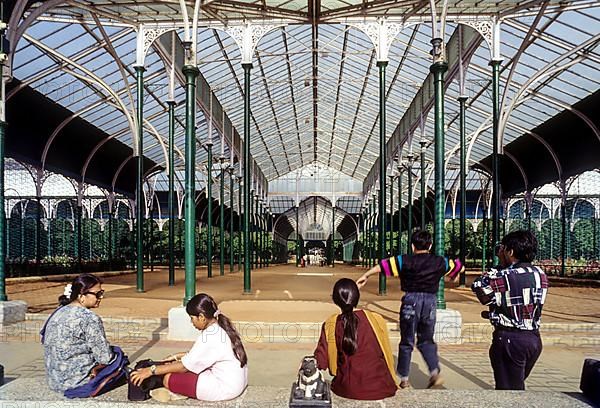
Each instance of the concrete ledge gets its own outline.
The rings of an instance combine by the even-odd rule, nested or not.
[[[189,324],[189,318],[182,307],[176,308],[177,322],[173,321],[170,329],[175,331],[169,336],[168,318],[103,317],[106,335],[112,344],[157,340],[172,340],[195,341],[199,332]],[[319,338],[322,322],[280,322],[234,321],[244,343],[309,343],[316,344]],[[600,323],[543,323],[541,329],[542,338],[545,345],[580,347],[600,347]],[[490,344],[494,327],[487,322],[477,323],[462,323],[461,332],[456,332],[459,322],[458,317],[451,312],[450,319],[438,319],[436,330],[436,341],[440,344]],[[8,341],[39,341],[39,332],[49,314],[37,314],[27,313],[24,321],[0,326],[0,343]],[[388,334],[392,344],[400,342],[400,335],[397,322],[387,322]],[[188,333],[176,333],[182,326]],[[438,316],[446,312],[438,311]]]
[[[448,309],[444,309],[442,310],[437,310],[436,315],[436,322],[434,335],[434,339],[437,343],[444,344],[461,344],[462,340],[461,331],[462,333],[462,317],[459,311]]]
[[[24,321],[26,316],[27,308],[27,303],[19,300],[13,301],[0,301],[0,326],[14,323]]]
[[[234,323],[244,342],[253,343],[316,343],[320,336],[321,327],[323,322],[269,322],[235,321]],[[461,334],[462,320],[459,311],[448,309],[437,311],[435,334],[435,341],[441,344],[462,344]],[[195,341],[199,332],[192,326],[184,307],[177,307],[169,310],[168,325],[168,340]],[[399,341],[399,332],[398,323],[387,323],[390,340],[394,342]]]
[[[68,400],[58,393],[50,391],[46,385],[44,378],[20,378],[10,382],[0,388],[0,407],[37,408],[44,407],[63,408],[124,408],[140,404],[147,408],[193,406],[252,408],[271,408],[288,407],[288,403],[290,388],[259,386],[249,386],[243,394],[234,400],[214,403],[202,402],[191,399],[164,404],[157,403],[152,400],[132,403],[127,400],[127,387],[124,386],[93,399],[84,399]],[[521,391],[467,390],[399,390],[395,396],[381,401],[364,401],[350,400],[333,396],[333,406],[343,408],[408,407],[415,408],[451,406],[479,408],[486,405],[510,408],[518,406],[568,408],[578,408],[589,407],[580,393],[539,392]]]
[[[191,323],[190,318],[183,306],[172,308],[168,311],[168,340],[189,341],[195,341],[198,336],[198,331]]]

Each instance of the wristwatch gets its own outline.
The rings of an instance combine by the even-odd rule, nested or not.
[[[151,365],[150,368],[151,374],[154,375],[156,374],[156,367],[157,369],[156,365]]]

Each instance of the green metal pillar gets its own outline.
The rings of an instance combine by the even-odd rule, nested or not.
[[[136,267],[137,277],[136,286],[137,292],[144,292],[143,248],[143,211],[144,207],[143,203],[144,199],[143,188],[143,115],[144,81],[143,76],[145,69],[143,66],[135,66],[137,85],[137,141],[138,145],[137,158],[136,187]]]
[[[153,209],[153,205],[151,205],[149,213],[150,213],[148,231],[149,229],[148,236],[149,255],[148,257],[150,265],[150,271],[154,273],[154,226]]]
[[[492,68],[492,115],[493,137],[492,168],[493,193],[492,198],[492,241],[494,245],[500,241],[500,230],[499,226],[500,220],[500,192],[499,169],[499,97],[499,78],[500,60],[492,60],[490,64]],[[497,254],[493,254],[493,265],[499,264]]]
[[[48,257],[52,257],[53,255],[51,235],[51,220],[49,216],[48,215],[46,219],[47,221],[47,227],[46,225],[47,231],[47,252],[46,250],[47,254]],[[49,201],[48,199],[48,203],[49,205]]]
[[[377,207],[378,199],[377,194],[374,194],[372,204],[372,216],[371,218],[372,226],[371,230],[372,234],[372,245],[370,267],[372,267],[377,264],[376,260],[378,256],[378,240],[376,234],[377,221],[378,221]]]
[[[229,167],[230,183],[230,191],[229,195],[230,211],[230,222],[229,249],[230,261],[229,259],[230,269],[230,273],[233,273],[234,269],[234,252],[233,250],[234,246],[233,242],[234,238],[234,226],[233,222],[234,216],[234,203],[233,199],[234,185],[234,175],[233,160],[230,169]]]
[[[6,270],[7,244],[7,223],[5,211],[5,140],[6,120],[5,116],[6,101],[4,87],[4,62],[0,62],[0,96],[2,99],[0,102],[2,105],[0,121],[0,301],[8,301],[5,288]],[[5,29],[0,32],[0,52],[4,54],[4,47]],[[2,2],[0,19],[4,22],[4,2]]]
[[[76,242],[75,243],[75,247],[77,262],[77,271],[81,273],[82,267],[82,213],[83,209],[81,204],[78,203],[76,206],[75,233]]]
[[[371,213],[371,208],[370,203],[371,202],[367,201],[367,205],[365,209],[366,218],[365,219],[365,267],[370,269],[370,260],[371,252],[370,244],[371,234],[370,227],[371,219],[370,221]]]
[[[565,276],[566,270],[567,244],[567,219],[566,204],[567,206],[566,195],[567,193],[565,183],[561,180],[561,207],[560,211],[561,217],[561,266],[560,275],[561,277]]]
[[[262,206],[260,199],[257,194],[256,201],[256,207],[255,220],[256,224],[255,229],[255,246],[256,250],[255,263],[255,268],[257,269],[261,268],[261,247],[262,243],[261,240],[262,226],[261,222],[262,222],[261,218]]]
[[[24,260],[24,246],[25,248],[24,241],[24,222],[25,208],[22,204],[21,206],[20,227],[20,258]]]
[[[267,254],[268,235],[267,216],[267,203],[264,197],[261,206],[261,210],[262,218],[261,216],[262,233],[260,237],[261,242],[260,249],[261,247],[260,258],[260,268],[267,268],[267,257],[266,252]]]
[[[225,226],[224,218],[225,214],[224,201],[225,170],[224,165],[224,157],[221,157],[220,161],[221,165],[220,181],[220,212],[219,216],[220,226],[220,248],[219,246],[220,254],[220,276],[224,276],[225,256],[225,246],[224,242]]]
[[[39,269],[42,257],[41,256],[41,202],[41,198],[38,193],[36,200],[35,237],[35,246],[36,268],[39,273]]]
[[[108,235],[107,250],[108,266],[108,270],[110,271],[112,270],[113,244],[113,231],[112,227],[113,219],[114,215],[113,210],[110,210],[108,216]]]
[[[401,166],[398,166],[399,175],[398,176],[398,208],[399,206],[398,213],[398,225],[397,248],[397,254],[403,254],[402,243],[402,193],[403,195],[402,186],[402,176],[403,170],[402,172]]]
[[[430,69],[434,76],[434,110],[435,124],[434,129],[435,165],[434,169],[435,175],[435,193],[434,216],[434,251],[435,255],[444,256],[444,211],[445,197],[444,174],[444,99],[444,73],[447,71],[448,65],[443,55],[439,56],[438,52],[442,46],[442,39],[437,38],[432,40],[434,50],[433,54],[435,59]],[[442,277],[439,284],[437,304],[438,309],[446,309],[446,304],[444,297],[444,281]]]
[[[256,244],[256,256],[255,260],[256,264],[256,269],[262,268],[262,259],[261,261],[262,256],[261,252],[262,244],[261,238],[262,234],[262,222],[261,217],[262,209],[262,205],[260,197],[257,194],[256,199],[256,215],[255,213],[256,226],[255,231],[256,229],[256,240],[255,238]]]
[[[244,72],[244,150],[243,154],[244,170],[244,293],[251,293],[250,247],[250,238],[249,231],[251,207],[250,206],[250,184],[251,186],[250,161],[250,72],[252,67],[251,63],[242,64]]]
[[[265,245],[264,238],[264,211],[263,202],[261,198],[260,202],[259,225],[260,225],[259,230],[260,235],[259,238],[259,267],[263,269],[264,263],[264,258],[263,260],[264,252],[264,243]]]
[[[554,199],[550,199],[550,216],[549,220],[550,224],[550,259],[554,259]]]
[[[421,140],[420,144],[421,148],[420,153],[420,190],[421,204],[420,202],[421,221],[420,226],[421,230],[425,230],[426,225],[425,216],[426,207],[425,203],[426,199],[426,180],[425,175],[426,171],[425,158],[425,148],[426,142]]]
[[[386,258],[386,203],[386,184],[387,178],[386,174],[387,168],[386,145],[386,80],[385,76],[387,61],[377,61],[377,65],[379,69],[379,147],[379,216],[378,224],[379,244],[378,260]],[[378,274],[379,280],[379,295],[385,295],[387,291],[386,288],[386,276],[382,273]]]
[[[256,249],[257,247],[256,254],[256,269],[262,268],[262,252],[261,254],[262,248],[262,203],[261,198],[257,196],[256,201]]]
[[[407,215],[408,219],[407,220],[407,254],[412,254],[411,237],[413,230],[413,185],[412,170],[413,158],[412,154],[408,154],[408,166],[407,170],[408,184],[408,192]]]
[[[255,243],[254,239],[255,235],[254,230],[254,191],[252,188],[250,191],[249,205],[250,210],[249,219],[250,219],[249,224],[249,242],[250,246],[249,251],[249,257],[250,255],[249,264],[250,270],[254,269],[255,249]]]
[[[486,203],[487,199],[486,194],[484,194],[483,216],[482,218],[483,228],[482,233],[483,231],[482,254],[482,272],[486,272],[487,268],[487,256],[488,234],[488,217],[487,213],[488,211]]]
[[[88,260],[91,260],[93,257],[93,247],[92,242],[93,244],[92,234],[92,230],[91,225],[92,225],[91,221],[93,217],[91,211],[88,215],[88,250],[89,248],[88,255]],[[89,207],[87,208],[91,208],[91,198],[89,201]]]
[[[467,171],[466,158],[466,130],[465,113],[467,97],[465,96],[458,96],[459,106],[459,121],[460,143],[460,258],[464,266],[466,262],[466,189],[466,175]],[[459,280],[459,285],[463,288],[466,284],[466,272],[461,272]]]
[[[237,234],[238,240],[237,239],[238,247],[237,259],[238,261],[238,271],[242,269],[242,263],[243,243],[243,228],[242,205],[242,177],[238,175],[238,230]]]
[[[295,217],[296,223],[296,266],[298,267],[300,260],[301,254],[299,240],[299,207],[300,206],[296,205]]]
[[[592,223],[593,231],[592,236],[593,234],[593,257],[594,259],[598,259],[598,240],[597,227],[597,223],[598,219],[597,219],[595,214],[593,219],[592,217]]]
[[[5,135],[6,123],[3,118],[0,118],[0,301],[7,301],[8,299],[5,287],[5,279],[6,277],[5,266],[7,251],[7,230],[5,208]],[[0,64],[0,81],[3,81],[3,74],[4,68],[3,64]],[[0,103],[4,105],[5,101],[3,99]],[[2,34],[0,40],[4,39]],[[0,86],[4,86],[2,83]]]
[[[185,65],[182,70],[186,78],[186,109],[185,132],[185,296],[183,300],[184,307],[195,294],[196,290],[196,264],[195,231],[196,218],[195,191],[196,174],[195,170],[196,160],[196,139],[195,134],[196,128],[195,124],[196,118],[195,105],[196,107],[196,83],[199,72],[198,68],[193,65]]]
[[[168,149],[168,160],[169,164],[168,183],[168,247],[169,267],[168,286],[175,286],[175,265],[174,252],[175,222],[175,202],[174,179],[175,174],[174,167],[174,154],[175,146],[174,142],[175,124],[175,101],[172,100],[167,102],[168,106],[169,122]]]
[[[362,267],[366,267],[366,210],[363,206],[363,210],[361,214],[361,220],[362,232],[361,259],[361,265]]]
[[[371,210],[371,204],[367,201],[365,227],[366,225],[366,245],[365,249],[366,259],[365,266],[370,269],[371,265]]]
[[[335,205],[333,205],[332,208],[332,255],[331,264],[332,268],[335,267],[335,214],[336,210],[335,209]]]
[[[389,244],[389,252],[390,256],[394,256],[396,252],[394,248],[394,226],[395,228],[394,221],[394,187],[393,189],[394,176],[389,176],[390,184],[390,221]]]
[[[253,241],[254,257],[254,269],[258,269],[259,265],[259,236],[260,232],[259,207],[259,198],[257,193],[254,197],[254,201],[255,207],[253,217],[253,225],[254,237]]]
[[[274,215],[272,216],[270,208],[267,208],[265,215],[266,233],[266,248],[267,253],[266,258],[266,267],[268,268],[273,258],[274,254],[276,254],[274,242],[273,237],[274,239],[273,221],[274,223]]]
[[[212,278],[212,266],[213,244],[213,219],[212,190],[212,173],[213,159],[211,135],[209,135],[209,141],[206,143],[208,155],[207,162],[207,202],[207,211],[208,215],[207,220],[207,274],[208,278]]]

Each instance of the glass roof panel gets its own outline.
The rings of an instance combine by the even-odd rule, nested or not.
[[[379,154],[378,103],[378,77],[373,44],[363,32],[341,24],[319,24],[319,47],[311,50],[311,25],[296,24],[274,30],[261,39],[256,49],[251,74],[251,138],[252,152],[263,172],[273,180],[316,160],[361,181],[367,176]],[[120,102],[133,116],[135,111],[135,74],[132,68],[135,61],[136,35],[134,28],[141,21],[168,21],[181,16],[178,5],[155,1],[117,1],[82,4],[72,3],[62,5],[31,26],[18,44],[13,75],[72,111],[86,110],[82,117],[131,146],[131,129],[106,87],[117,93]],[[516,91],[550,62],[598,33],[594,28],[600,20],[600,8],[581,4],[582,10],[568,10],[571,4],[552,0],[536,28],[532,43],[525,48],[511,77],[504,108],[511,103]],[[567,107],[598,89],[600,81],[594,68],[600,60],[597,44],[587,52],[582,62],[554,75],[542,77],[527,88],[535,97],[520,100],[510,116],[503,140],[508,143]],[[429,72],[431,25],[422,24],[402,31],[391,45],[387,76],[387,137],[391,136]],[[238,45],[223,31],[202,28],[198,33],[200,69],[238,131],[243,129],[243,72]],[[467,69],[468,116],[467,131],[473,134],[490,116],[489,55],[486,44],[481,44]],[[161,138],[166,139],[166,103],[168,78],[161,57],[152,50],[146,60],[145,116]],[[514,10],[509,13],[523,13],[521,17],[505,16],[502,26],[502,95],[514,61],[538,9],[532,5],[530,9]],[[482,2],[468,1],[448,1],[451,12],[497,12],[523,6],[512,1]],[[456,86],[452,83],[446,95],[446,115],[449,123],[446,151],[456,162],[457,126]],[[257,17],[256,1],[241,1],[237,12],[226,11],[218,1],[204,5],[206,18],[238,16]],[[308,12],[306,4],[280,0],[263,3],[273,15],[304,19],[297,11]],[[361,2],[352,0],[343,4],[331,1],[322,2],[325,18],[356,16]],[[490,154],[491,131],[485,128],[472,148],[470,165]],[[101,11],[99,16],[123,67],[126,78],[122,77],[119,67],[102,43],[102,34],[89,13],[95,10]],[[146,128],[145,135],[148,157],[158,162],[165,160],[154,133]],[[407,4],[383,4],[372,12],[393,15],[406,11]],[[177,140],[181,151],[183,147],[183,108],[178,106]],[[104,87],[91,84],[87,72],[66,62],[66,56],[102,80]],[[207,132],[206,119],[198,112],[198,138],[202,141]],[[32,38],[59,54],[50,58],[26,38]],[[426,114],[425,138],[431,141],[433,133],[433,115]],[[427,5],[414,7],[416,15],[427,15]],[[178,82],[176,92],[178,101],[183,100],[183,89]],[[448,23],[446,39],[454,32],[456,24]],[[428,161],[433,158],[433,148],[429,146],[426,153]],[[317,64],[317,78],[313,78],[313,57]],[[205,151],[198,149],[199,160],[205,160]],[[220,139],[216,137],[214,149],[220,151]],[[413,148],[420,138],[418,133],[413,139]],[[177,166],[183,163],[177,155]]]

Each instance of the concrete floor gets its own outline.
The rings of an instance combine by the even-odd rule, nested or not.
[[[338,309],[331,302],[330,291],[335,281],[342,277],[357,278],[364,272],[363,268],[339,265],[334,268],[297,268],[293,265],[283,265],[252,271],[252,294],[243,295],[243,275],[238,272],[215,277],[211,279],[205,278],[206,268],[198,268],[197,293],[206,292],[215,297],[224,313],[236,321],[257,322],[320,322]],[[139,318],[166,317],[169,308],[181,305],[184,288],[182,271],[178,269],[176,287],[167,287],[167,269],[158,269],[154,272],[145,274],[145,293],[137,293],[135,289],[135,274],[128,274],[103,278],[107,295],[96,312],[104,317]],[[315,342],[265,343],[247,341],[245,345],[249,357],[250,385],[257,387],[279,387],[288,389],[296,376],[299,363],[303,356],[313,353]],[[600,346],[574,348],[560,343],[556,345],[547,344],[527,383],[528,391],[577,393],[584,358],[600,358]],[[489,343],[458,345],[439,345],[439,354],[446,390],[493,390],[493,378],[488,356]],[[591,288],[560,288],[550,288],[544,312],[544,322],[574,323],[579,322],[600,323],[600,290]],[[28,339],[3,341],[0,337],[0,364],[4,365],[7,379],[44,379],[43,346]],[[60,280],[20,283],[8,281],[8,297],[28,301],[30,312],[48,313],[56,307],[56,300],[63,290],[64,282]],[[401,295],[397,281],[388,281],[388,296],[378,296],[377,278],[372,278],[361,294],[361,306],[380,312],[390,321],[396,321]],[[160,340],[139,340],[121,344],[133,362],[143,358],[160,358],[177,351],[185,351],[191,347],[191,343]],[[486,323],[480,317],[481,306],[468,289],[446,289],[447,307],[461,311],[463,322]],[[419,353],[414,351],[410,379],[416,393],[427,386],[428,375],[426,367]],[[397,351],[396,344],[391,344],[395,355]],[[513,406],[504,400],[501,406]],[[218,266],[213,270],[218,274]]]
[[[284,321],[288,322],[321,321],[338,310],[331,302],[331,289],[336,281],[342,277],[356,279],[364,272],[364,268],[337,264],[335,268],[323,267],[296,268],[293,264],[273,266],[252,271],[252,294],[243,294],[243,274],[239,272],[230,273],[227,264],[224,276],[218,276],[219,269],[216,263],[213,268],[213,278],[207,279],[205,266],[197,269],[196,293],[205,292],[213,296],[234,321]],[[168,287],[168,271],[164,268],[156,268],[154,272],[145,272],[145,293],[136,292],[136,274],[127,274],[103,278],[106,297],[96,312],[103,317],[166,317],[169,309],[181,305],[184,292],[184,275],[181,269],[176,270],[176,286]],[[543,315],[543,322],[582,323],[600,323],[600,288],[550,287]],[[24,300],[28,303],[30,312],[49,312],[54,309],[65,284],[65,280],[15,282],[9,279],[7,283],[7,293],[11,300]],[[398,281],[389,279],[386,296],[378,296],[377,277],[372,277],[367,285],[361,292],[361,307],[377,311],[390,321],[396,321],[402,294]],[[454,288],[445,290],[447,307],[459,311],[464,323],[483,323],[480,313],[483,309],[469,289]],[[250,302],[255,300],[275,302]]]
[[[255,386],[265,386],[288,387],[294,379],[303,356],[313,354],[315,344],[306,343],[276,344],[245,343],[249,359],[249,384]],[[588,348],[551,347],[546,346],[527,383],[527,389],[533,391],[577,392],[584,358],[600,358],[600,350]],[[458,390],[493,389],[493,376],[487,355],[488,345],[462,345],[458,346],[440,345],[439,350],[442,373],[445,380],[444,388]],[[5,375],[8,380],[19,378],[42,378],[45,374],[43,359],[43,348],[39,343],[25,342],[0,343],[1,364],[5,366]],[[175,352],[187,351],[193,343],[184,342],[160,341],[136,344],[132,343],[121,344],[132,362],[146,358],[160,359]],[[426,389],[428,378],[427,368],[419,353],[415,350],[411,367],[410,381],[415,389]],[[396,346],[392,345],[396,357]]]

